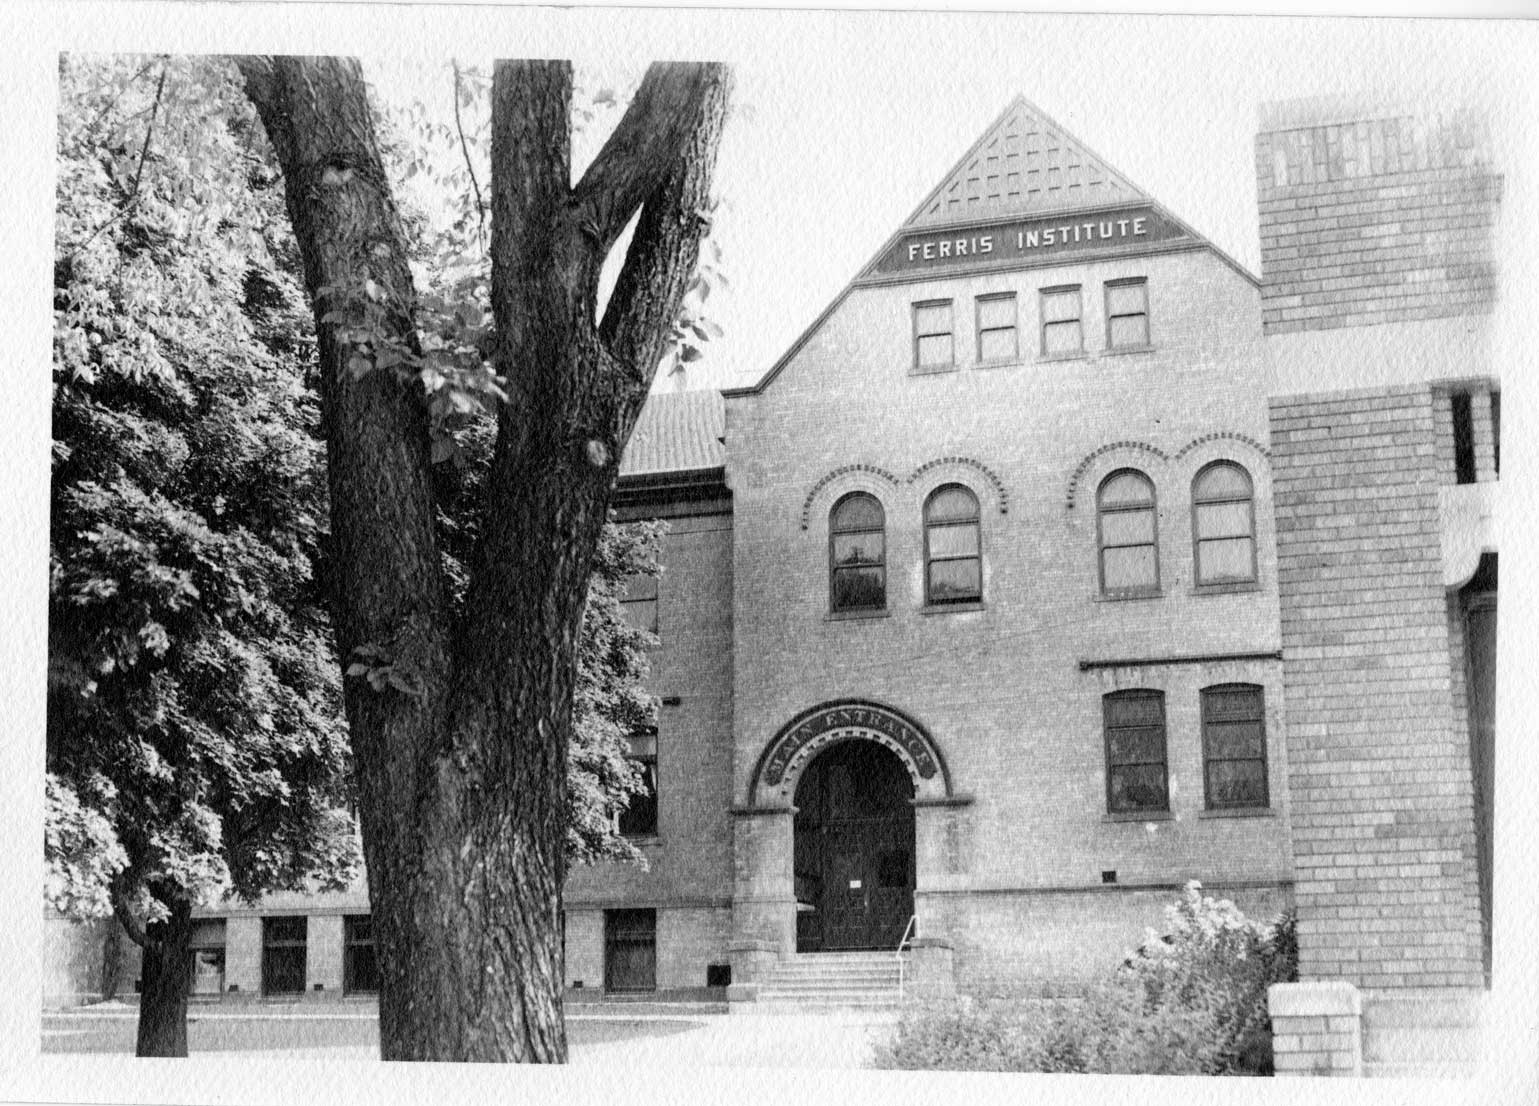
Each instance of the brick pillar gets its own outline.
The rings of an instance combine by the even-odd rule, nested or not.
[[[1439,507],[1440,470],[1430,390],[1424,386],[1273,398],[1271,416],[1280,609],[1288,722],[1286,738],[1302,979],[1346,979],[1364,988],[1480,986],[1479,899],[1473,894],[1474,810],[1468,745],[1456,705]]]
[[[262,920],[259,916],[231,916],[226,923],[226,950],[225,987],[227,997],[256,998],[261,996]]]
[[[306,995],[313,998],[340,997],[343,990],[344,916],[339,914],[310,915],[308,920],[306,944]]]
[[[1494,430],[1491,413],[1491,393],[1486,387],[1471,388],[1471,425],[1475,466],[1475,478],[1477,482],[1487,482],[1497,480]]]
[[[793,856],[794,808],[743,808],[734,811],[734,869],[733,946],[739,946],[749,942],[768,942],[783,955],[794,954],[796,938],[796,906],[793,875]]]
[[[1272,1023],[1275,1072],[1277,1076],[1300,1076],[1307,1075],[1354,1077],[1363,1075],[1361,1016],[1362,1010],[1361,996],[1355,987],[1344,981],[1314,981],[1310,982],[1272,984],[1268,990],[1268,1006]]]

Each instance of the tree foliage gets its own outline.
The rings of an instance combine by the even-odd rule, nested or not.
[[[317,404],[305,378],[313,363],[313,337],[274,173],[258,151],[253,114],[225,66],[195,59],[65,58],[60,68],[50,555],[48,767],[50,804],[49,860],[83,877],[83,856],[98,854],[89,893],[75,877],[53,903],[76,917],[112,906],[140,925],[162,919],[173,902],[207,903],[228,892],[251,899],[271,889],[345,883],[358,861],[357,838],[343,806],[347,746],[317,571],[327,532]]]

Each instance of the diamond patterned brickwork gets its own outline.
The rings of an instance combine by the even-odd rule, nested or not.
[[[1021,99],[1014,103],[910,220],[910,227],[1013,215],[1096,207],[1147,199],[1140,191],[1043,112]]]

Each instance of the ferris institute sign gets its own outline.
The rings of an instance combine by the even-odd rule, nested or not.
[[[872,269],[872,275],[888,276],[968,265],[1012,265],[1142,247],[1189,238],[1187,230],[1151,205],[1089,214],[1081,212],[1011,221],[984,226],[920,231],[905,234],[885,252]]]

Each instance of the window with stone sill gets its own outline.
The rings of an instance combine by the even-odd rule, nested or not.
[[[1205,804],[1208,810],[1266,808],[1269,804],[1266,749],[1264,693],[1260,686],[1245,684],[1214,685],[1200,691],[1204,761]]]
[[[998,293],[978,297],[976,301],[977,336],[977,356],[980,364],[994,364],[1015,361],[1019,356],[1017,328],[1017,299],[1015,293]]]
[[[1156,594],[1159,589],[1159,575],[1155,494],[1152,482],[1141,471],[1126,469],[1110,474],[1097,490],[1097,528],[1099,580],[1102,595],[1112,598]]]
[[[1073,356],[1083,352],[1082,306],[1080,285],[1041,289],[1040,297],[1041,317],[1041,354],[1045,357]]]
[[[1107,282],[1105,287],[1108,350],[1146,348],[1150,343],[1147,291],[1147,282],[1145,277]]]
[[[914,303],[913,310],[914,369],[921,372],[938,371],[955,367],[953,305],[951,299]]]
[[[925,595],[927,606],[981,603],[981,558],[980,515],[977,497],[968,489],[956,483],[936,489],[925,502],[923,514],[925,545]]]
[[[867,492],[853,492],[841,498],[830,511],[829,536],[830,612],[835,613],[879,612],[885,609],[885,514],[880,502]]]
[[[1203,468],[1193,480],[1194,580],[1197,587],[1254,583],[1257,578],[1253,486],[1248,471],[1233,462],[1217,461]]]
[[[1113,814],[1132,814],[1165,812],[1169,811],[1164,693],[1149,689],[1131,689],[1103,695],[1103,718],[1107,781],[1107,810]]]

